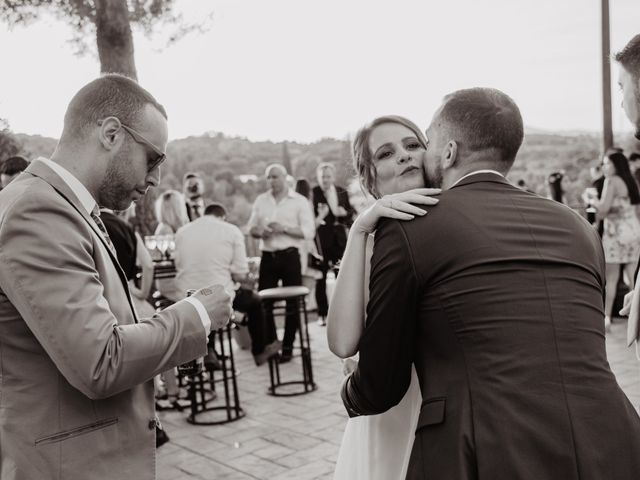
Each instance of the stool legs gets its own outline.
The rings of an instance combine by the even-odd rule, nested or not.
[[[301,356],[302,370],[302,380],[288,381],[282,381],[280,374],[280,365],[277,358],[269,358],[270,386],[267,393],[274,396],[292,396],[304,394],[314,391],[317,387],[313,379],[310,340],[308,329],[308,320],[305,300],[303,296],[299,296],[292,303],[298,312],[299,324],[298,323],[299,347]],[[278,389],[289,385],[301,385],[303,389],[290,392],[279,392]],[[290,313],[285,306],[284,314]]]
[[[231,329],[229,325],[217,331],[214,336],[214,347],[216,339],[219,350],[219,359],[222,378],[215,380],[215,369],[209,370],[211,388],[214,393],[216,384],[222,383],[224,394],[224,405],[211,407],[206,404],[213,399],[207,398],[203,373],[189,379],[189,398],[191,402],[191,413],[187,419],[189,423],[200,425],[212,425],[228,423],[244,417],[244,411],[240,406],[235,367],[235,363],[231,341]],[[226,414],[224,419],[220,420],[204,421],[197,418],[201,413],[224,410]]]

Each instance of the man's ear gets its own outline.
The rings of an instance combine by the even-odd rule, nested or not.
[[[100,126],[98,134],[101,145],[106,149],[110,151],[119,145],[117,133],[120,129],[120,123],[118,119],[114,117],[109,117],[100,122]]]
[[[456,164],[457,160],[457,151],[458,147],[456,141],[450,140],[444,148],[442,153],[441,164],[443,169],[449,169],[453,168]]]

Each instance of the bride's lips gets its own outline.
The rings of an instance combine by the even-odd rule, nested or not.
[[[401,176],[414,171],[418,171],[419,169],[418,167],[414,165],[409,165],[411,166],[407,166],[401,173]]]

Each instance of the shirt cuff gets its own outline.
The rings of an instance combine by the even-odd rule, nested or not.
[[[198,312],[199,316],[204,328],[207,335],[209,335],[211,328],[211,321],[208,313],[204,307],[201,301],[193,297],[187,297],[183,300],[192,304]]]

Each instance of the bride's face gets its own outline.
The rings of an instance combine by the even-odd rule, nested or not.
[[[376,127],[371,131],[369,139],[369,146],[374,166],[376,170],[376,187],[380,196],[401,192],[416,188],[420,188],[425,186],[423,173],[422,160],[425,150],[413,131],[407,127],[398,123],[384,123]]]

